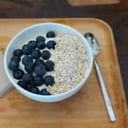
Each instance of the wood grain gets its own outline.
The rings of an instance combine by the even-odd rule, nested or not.
[[[126,128],[127,123],[126,120],[126,114],[127,110],[125,98],[120,73],[114,41],[113,34],[109,26],[104,22],[97,19],[90,19],[82,18],[80,19],[11,19],[13,20],[8,19],[0,20],[0,49],[4,54],[4,51],[9,42],[15,34],[21,30],[26,27],[37,23],[41,23],[49,21],[61,23],[66,24],[75,28],[83,34],[86,32],[91,32],[95,34],[100,43],[101,48],[101,52],[97,59],[99,61],[104,77],[111,100],[117,116],[117,122],[111,123],[109,120],[100,88],[97,78],[94,68],[89,79],[86,84],[77,94],[66,100],[61,102],[55,103],[41,103],[33,101],[21,95],[18,91],[14,90],[10,93],[0,100],[0,128],[10,128],[10,126],[14,128],[33,128],[37,127],[56,128],[60,127],[64,128],[68,126],[74,128]]]
[[[92,5],[105,5],[112,4],[116,4],[120,2],[119,0],[68,0],[69,4],[72,5],[79,6]]]

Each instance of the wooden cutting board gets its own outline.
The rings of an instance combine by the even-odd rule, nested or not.
[[[2,98],[0,100],[0,128],[11,128],[9,127],[18,128],[33,128],[37,127],[54,128],[63,128],[67,127],[72,128],[126,128],[126,114],[127,108],[125,99],[124,94],[122,82],[117,57],[113,35],[111,28],[104,22],[100,20],[96,19],[88,19],[85,18],[81,19],[0,19],[0,51],[4,52],[5,49],[9,42],[15,34],[28,26],[39,23],[48,22],[56,22],[65,24],[71,26],[75,28],[83,34],[86,32],[92,32],[96,36],[100,43],[101,49],[100,55],[97,58],[101,67],[110,97],[117,117],[117,121],[112,123],[110,122],[108,117],[100,87],[97,78],[96,73],[94,68],[90,77],[84,87],[76,94],[70,98],[61,102],[53,103],[41,103],[31,100],[27,98],[22,95],[15,89]]]

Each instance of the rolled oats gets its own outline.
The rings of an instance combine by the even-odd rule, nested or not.
[[[71,89],[80,83],[80,82],[84,77],[85,70],[87,69],[88,65],[88,57],[86,48],[82,41],[76,36],[75,35],[67,34],[58,34],[55,38],[55,40],[57,43],[55,48],[52,52],[52,58],[55,64],[54,70],[51,74],[54,76],[55,80],[55,84],[52,86],[48,86],[47,90],[52,94],[56,94],[63,93]]]

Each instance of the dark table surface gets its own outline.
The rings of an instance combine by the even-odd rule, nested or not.
[[[61,1],[59,0],[34,0],[24,0],[20,1],[16,0],[1,0],[0,3],[0,18],[77,18],[81,17],[84,18],[88,17],[93,18],[98,18],[102,20],[103,20],[109,24],[113,31],[115,40],[118,57],[121,73],[122,78],[125,92],[127,101],[128,104],[128,84],[127,86],[128,80],[127,78],[128,74],[128,1],[126,0],[122,0],[126,2],[125,3],[124,5],[120,3],[119,4],[107,5],[103,5],[83,6],[73,6],[69,4],[66,0]]]

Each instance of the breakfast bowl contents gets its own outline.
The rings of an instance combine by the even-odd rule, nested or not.
[[[91,49],[88,43],[84,37],[80,33],[74,29],[68,26],[60,24],[54,23],[44,23],[40,24],[34,25],[25,29],[19,33],[12,39],[7,48],[5,52],[4,63],[4,67],[7,75],[13,86],[20,92],[27,97],[34,100],[42,102],[54,102],[63,100],[71,96],[77,92],[83,86],[84,86],[91,72],[93,63],[93,57]]]

